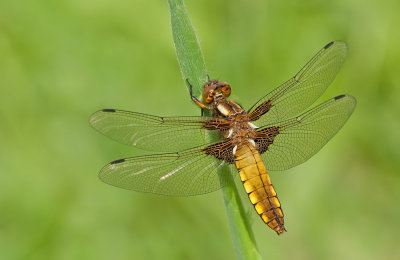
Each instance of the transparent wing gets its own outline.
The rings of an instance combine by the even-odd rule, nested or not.
[[[201,145],[208,142],[207,139],[206,129],[218,129],[222,120],[205,117],[161,117],[139,113],[112,109],[106,109],[96,112],[91,116],[89,122],[94,128],[103,134],[121,143],[135,146],[141,149],[152,151],[167,152],[171,152],[178,151]]]
[[[321,50],[292,78],[259,100],[248,112],[252,121],[258,126],[267,125],[295,116],[302,112],[312,104],[326,89],[334,79],[344,61],[347,54],[347,47],[346,43],[339,41],[335,41],[328,44]]]
[[[223,161],[205,153],[205,150],[210,147],[203,146],[176,153],[172,153],[135,157],[118,160],[110,163],[103,168],[99,174],[99,178],[106,183],[111,185],[130,190],[175,196],[187,196],[208,193],[216,190],[227,184],[232,179],[227,176],[219,176],[217,170],[223,165]]]
[[[274,170],[285,170],[300,164],[306,161],[315,154],[340,130],[352,113],[356,105],[356,101],[354,97],[347,95],[341,95],[327,101],[299,116],[275,125],[263,127],[257,130],[259,137],[255,141],[260,152],[267,169]]]

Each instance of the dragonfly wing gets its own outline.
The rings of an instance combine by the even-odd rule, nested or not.
[[[170,152],[178,151],[201,145],[208,142],[206,130],[223,130],[223,125],[228,121],[221,119],[215,119],[207,117],[161,117],[139,113],[112,109],[105,109],[96,112],[91,116],[89,122],[94,128],[103,134],[121,143],[138,147],[138,148],[151,151]]]
[[[182,152],[153,155],[135,157],[113,161],[104,167],[99,174],[99,178],[106,183],[111,185],[130,190],[166,195],[177,196],[188,196],[208,193],[216,190],[227,184],[232,178],[229,176],[221,176],[218,170],[225,164],[223,160],[218,160],[213,147],[220,147],[221,142],[213,145],[194,148]],[[228,145],[229,149],[233,149],[233,146]]]
[[[248,112],[252,121],[257,125],[266,125],[280,121],[297,115],[302,112],[316,101],[331,83],[334,79],[345,59],[347,54],[347,44],[341,41],[335,41],[328,44],[321,50],[292,78],[259,100]]]
[[[306,161],[315,154],[340,130],[352,113],[356,105],[356,101],[354,97],[347,95],[340,95],[325,102],[299,116],[277,124],[256,129],[259,137],[255,139],[256,145],[262,155],[263,160],[268,169],[273,170],[285,170],[300,164]]]

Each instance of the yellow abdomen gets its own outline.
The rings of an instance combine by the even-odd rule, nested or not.
[[[254,205],[255,209],[265,223],[279,235],[285,231],[284,224],[284,217],[279,200],[272,184],[263,162],[257,149],[249,141],[244,141],[238,145],[235,155],[235,164],[239,172],[241,180],[252,204]]]

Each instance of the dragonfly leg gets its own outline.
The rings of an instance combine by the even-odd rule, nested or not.
[[[201,102],[194,96],[193,97],[192,88],[193,86],[190,84],[189,79],[186,79],[187,82],[189,86],[190,91],[190,95],[193,102],[198,106],[203,109],[210,109],[210,108]]]

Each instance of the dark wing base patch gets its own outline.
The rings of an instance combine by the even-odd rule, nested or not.
[[[222,160],[227,163],[232,164],[234,163],[234,159],[233,150],[234,146],[231,141],[232,140],[229,140],[221,142],[208,146],[202,150],[208,155],[212,155],[218,159]]]
[[[275,138],[279,133],[279,126],[272,126],[274,127],[270,127],[262,129],[256,132],[257,136],[255,140],[256,146],[256,147],[261,155],[262,154],[267,151],[269,146],[273,143]]]

